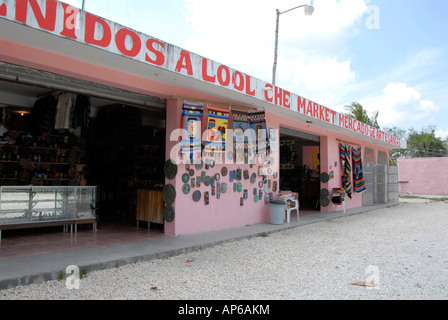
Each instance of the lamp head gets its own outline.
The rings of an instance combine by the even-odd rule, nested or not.
[[[310,16],[312,15],[314,11],[314,7],[310,5],[305,5],[305,6],[304,10],[306,15]]]

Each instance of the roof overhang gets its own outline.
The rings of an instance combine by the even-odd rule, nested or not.
[[[185,89],[234,104],[260,109],[305,123],[349,137],[390,149],[406,148],[406,142],[312,101],[231,68],[227,66],[136,31],[54,0],[34,0],[40,6],[17,7],[17,1],[11,0],[4,3],[0,12],[0,39],[38,49],[139,77],[163,84],[170,89],[160,95],[164,98],[170,97],[168,92],[175,92],[175,88]],[[67,27],[70,21],[76,21],[71,28]]]

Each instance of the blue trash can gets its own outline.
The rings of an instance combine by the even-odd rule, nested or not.
[[[285,212],[285,203],[282,201],[271,201],[270,200],[269,205],[270,223],[274,225],[282,225],[284,224]]]

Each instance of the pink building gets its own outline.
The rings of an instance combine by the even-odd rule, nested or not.
[[[78,170],[77,179],[66,178],[70,170],[60,169],[49,151],[35,154],[52,160],[39,160],[38,164],[46,163],[45,173],[34,171],[30,184],[51,185],[57,182],[66,185],[85,184],[98,187],[98,221],[124,221],[117,216],[162,226],[165,234],[172,235],[194,233],[269,222],[269,207],[266,198],[277,200],[280,190],[299,193],[301,210],[311,212],[329,212],[343,208],[332,204],[331,190],[344,187],[342,177],[347,172],[342,166],[340,146],[360,150],[359,161],[366,167],[377,165],[387,166],[389,150],[404,147],[406,142],[303,97],[186,50],[54,0],[11,0],[0,4],[0,106],[4,112],[3,122],[18,140],[17,130],[28,131],[43,123],[20,121],[34,112],[43,98],[51,98],[61,105],[61,98],[73,93],[74,101],[81,97],[89,99],[89,121],[57,130],[53,126],[32,136],[35,150],[53,134],[74,137],[87,154]],[[246,123],[268,134],[268,142],[258,141],[256,163],[251,165],[244,154],[241,162],[237,162],[234,154],[219,161],[188,164],[178,158],[183,140],[191,143],[188,147],[208,148],[216,141],[203,134],[207,128],[219,129],[221,139],[225,129],[236,129],[242,115],[251,117]],[[365,206],[367,193],[355,191],[354,178],[350,175],[353,191],[346,199],[347,209]],[[6,159],[0,179],[2,187],[24,183],[20,172],[6,169]],[[374,201],[374,191],[369,188],[374,176],[366,176],[365,181],[371,205]],[[16,151],[12,147],[1,151],[7,158]],[[62,148],[52,144],[47,150]],[[186,137],[180,129],[185,129],[190,136]],[[165,164],[171,158],[176,165]],[[227,152],[233,143],[226,145]],[[354,164],[350,155],[349,164]]]
[[[416,158],[414,159],[398,159],[399,185],[399,191],[400,195],[437,195],[448,196],[448,158]]]

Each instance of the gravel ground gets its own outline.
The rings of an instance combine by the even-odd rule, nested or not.
[[[319,300],[323,299],[338,300],[433,300],[446,300],[448,296],[448,202],[414,202],[410,200],[395,207],[304,226],[267,236],[244,240],[170,258],[141,263],[90,273],[80,280],[80,289],[68,290],[65,280],[55,281],[0,291],[0,300],[150,300],[217,300]]]

